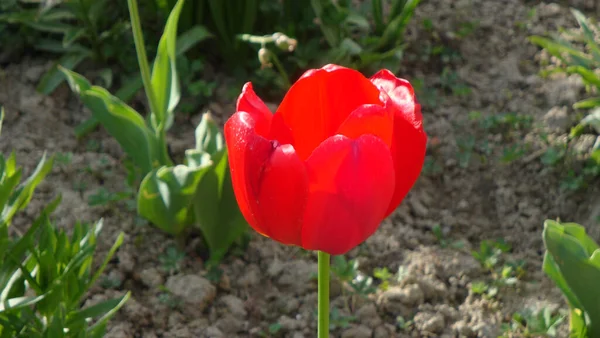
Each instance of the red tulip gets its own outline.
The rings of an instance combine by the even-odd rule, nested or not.
[[[246,220],[258,232],[282,243],[334,254],[346,253],[373,234],[382,220],[395,210],[417,179],[424,162],[426,139],[422,126],[422,116],[411,85],[408,81],[396,78],[390,71],[382,70],[369,79],[357,71],[334,65],[328,65],[320,69],[307,71],[289,90],[275,114],[271,113],[261,99],[254,93],[250,82],[245,85],[237,102],[237,112],[225,123],[225,136],[228,149],[233,186],[237,201]]]

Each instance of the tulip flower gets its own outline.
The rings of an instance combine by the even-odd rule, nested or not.
[[[382,220],[395,210],[417,179],[424,161],[426,142],[419,105],[409,82],[395,77],[390,71],[382,70],[369,79],[357,71],[334,65],[328,65],[320,69],[307,71],[288,91],[274,115],[254,92],[250,82],[245,85],[237,102],[237,112],[225,123],[225,137],[228,149],[233,189],[241,211],[248,223],[258,232],[284,244],[300,246],[308,250],[318,250],[318,338],[327,338],[329,330],[329,254],[342,254],[352,249],[373,234]]]
[[[382,220],[395,210],[417,179],[424,162],[426,139],[422,126],[422,116],[411,85],[408,81],[396,78],[390,71],[382,70],[369,79],[355,70],[333,65],[328,65],[320,69],[307,71],[288,91],[274,115],[254,92],[250,82],[245,85],[237,102],[237,112],[226,122],[225,131],[234,191],[244,217],[256,231],[281,243],[334,254],[342,254],[352,249],[373,234]]]

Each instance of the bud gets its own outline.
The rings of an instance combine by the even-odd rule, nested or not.
[[[278,32],[272,35],[272,37],[276,46],[282,50],[290,52],[294,51],[297,45],[297,40],[289,37],[282,33]]]
[[[268,49],[264,47],[262,47],[258,52],[258,58],[261,64],[261,68],[263,68],[272,67],[272,63],[270,61],[272,52]]]

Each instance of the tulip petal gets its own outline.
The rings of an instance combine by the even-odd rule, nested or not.
[[[293,147],[289,144],[279,146],[275,149],[264,167],[260,180],[260,188],[257,198],[262,228],[268,236],[275,240],[285,244],[301,245],[301,230],[303,222],[303,214],[308,192],[308,176],[304,164],[297,155]]]
[[[362,105],[350,114],[346,120],[342,124],[338,130],[337,134],[344,135],[354,140],[364,134],[371,134],[378,137],[391,148],[394,122],[394,111],[380,105]]]
[[[396,188],[386,214],[391,214],[405,197],[416,181],[421,171],[424,162],[427,138],[422,126],[422,116],[420,106],[416,101],[413,88],[408,81],[397,78],[390,72],[386,70],[381,70],[370,79],[382,92],[388,95],[390,101],[385,104],[395,109],[391,152],[394,163],[396,182]]]
[[[226,122],[224,130],[225,134],[225,138],[228,149],[229,162],[233,187],[237,202],[243,215],[249,224],[257,231],[262,234],[266,234],[261,222],[257,200],[259,188],[259,180],[264,166],[273,152],[274,147],[272,142],[257,134],[255,129],[257,123],[249,112],[242,111],[236,113]]]
[[[394,191],[394,169],[389,148],[381,139],[372,135],[363,135],[354,140],[342,135],[337,135],[327,139],[315,149],[306,162],[309,179],[309,193],[304,216],[304,224],[302,230],[302,247],[311,250],[320,250],[333,254],[343,254],[362,242],[375,231],[384,217]]]
[[[264,102],[256,95],[250,82],[249,82],[244,85],[241,93],[237,101],[236,112],[239,112],[243,111],[249,113],[255,122],[256,133],[264,137],[267,137],[271,127],[272,114]]]
[[[294,147],[301,159],[306,160],[315,148],[329,137],[335,135],[340,125],[355,109],[364,104],[382,104],[379,90],[358,71],[346,68],[330,66],[322,69],[311,71],[296,82],[287,93],[276,114],[281,114],[286,125],[291,129],[293,138],[295,140]]]
[[[421,127],[422,121],[420,106],[416,101],[412,85],[406,80],[395,77],[389,70],[385,69],[381,70],[370,78],[371,82],[384,93],[387,94],[392,103],[396,106],[399,112],[403,115],[405,120],[413,124],[415,128]]]

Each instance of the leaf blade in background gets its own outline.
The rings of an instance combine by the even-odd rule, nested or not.
[[[92,112],[96,119],[98,119],[110,134],[116,139],[123,149],[131,158],[136,165],[141,168],[143,174],[150,172],[154,166],[162,164],[159,158],[158,144],[155,136],[147,126],[142,116],[122,101],[112,95],[103,88],[91,85],[85,78],[78,74],[63,68],[61,69],[67,78],[72,90],[78,94],[83,102]]]
[[[177,37],[177,26],[184,0],[178,0],[169,17],[159,43],[157,54],[153,66],[151,80],[151,85],[154,92],[159,111],[153,113],[152,123],[155,129],[168,130],[172,124],[173,120],[173,110],[180,100],[180,95],[179,80],[177,74],[176,59]]]

